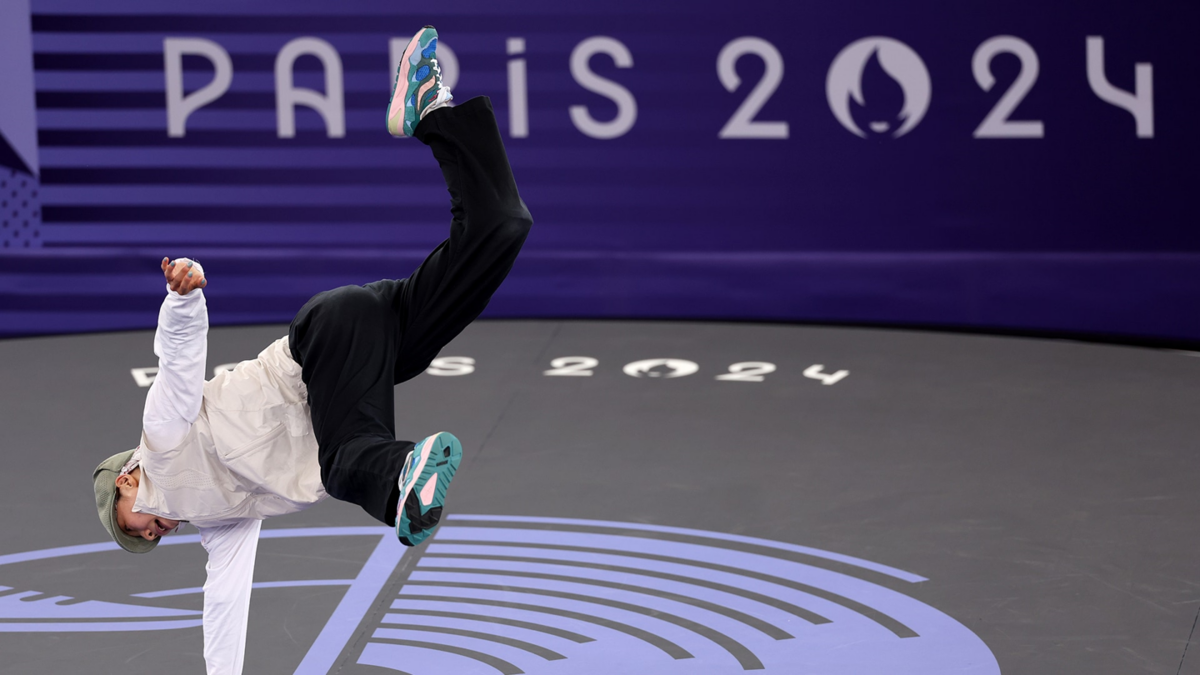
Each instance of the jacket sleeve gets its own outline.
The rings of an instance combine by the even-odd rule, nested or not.
[[[261,520],[243,520],[230,525],[201,529],[201,542],[210,557],[206,566],[207,577],[204,587],[203,625],[204,641],[203,651],[208,675],[241,675],[243,667],[251,591]]]
[[[172,449],[184,440],[200,411],[203,399],[207,351],[208,318],[205,298],[201,289],[196,289],[184,296],[169,289],[160,309],[153,351],[159,359],[159,369],[147,395],[143,416],[143,428],[151,449],[160,451]],[[204,273],[197,263],[198,272]]]

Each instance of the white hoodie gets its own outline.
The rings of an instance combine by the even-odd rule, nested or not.
[[[184,297],[170,290],[160,310],[155,346],[160,368],[146,398],[141,445],[135,453],[143,473],[133,511],[194,523],[200,530],[202,544],[209,556],[204,594],[204,654],[209,675],[241,675],[250,595],[260,523],[263,518],[302,510],[326,498],[317,461],[317,447],[299,365],[292,359],[286,337],[277,340],[252,359],[205,382],[208,320],[204,293],[197,288]]]

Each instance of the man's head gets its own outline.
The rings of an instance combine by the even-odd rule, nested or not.
[[[137,553],[144,553],[153,549],[162,535],[178,527],[180,522],[132,511],[142,477],[140,467],[128,471],[124,470],[135,451],[131,450],[111,456],[95,469],[93,478],[98,514],[102,524],[114,540],[125,550]]]
[[[141,468],[135,468],[129,473],[119,474],[113,482],[118,492],[114,506],[115,514],[115,524],[119,530],[132,537],[139,537],[147,541],[154,541],[178,527],[179,521],[164,518],[145,513],[132,511],[141,479]]]

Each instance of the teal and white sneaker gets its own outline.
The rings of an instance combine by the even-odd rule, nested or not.
[[[396,533],[401,543],[407,546],[416,546],[430,535],[439,522],[448,487],[462,459],[462,448],[458,438],[447,432],[440,432],[419,443],[406,459],[398,483],[401,492],[396,515]]]
[[[411,40],[403,53],[387,111],[387,126],[389,133],[395,136],[412,136],[416,126],[426,113],[449,103],[453,98],[449,89],[443,85],[441,71],[436,56],[438,37],[437,31],[431,26],[424,26]]]

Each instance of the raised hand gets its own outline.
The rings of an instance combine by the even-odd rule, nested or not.
[[[181,295],[186,295],[192,290],[205,287],[207,283],[203,269],[199,264],[185,258],[180,258],[170,262],[165,256],[161,262],[161,268],[171,290]]]

